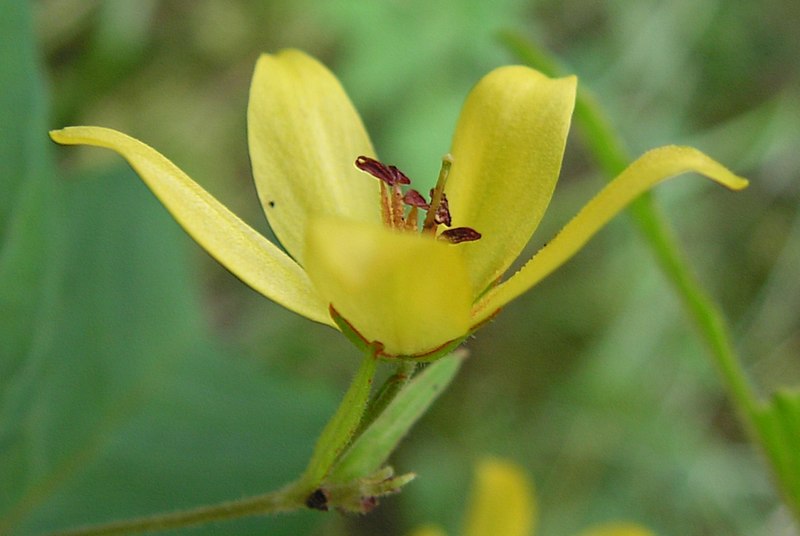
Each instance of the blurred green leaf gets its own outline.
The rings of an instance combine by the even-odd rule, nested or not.
[[[8,0],[0,0],[0,131],[0,512],[16,497],[29,469],[24,460],[28,454],[24,438],[28,431],[21,427],[28,388],[41,374],[43,353],[51,342],[52,319],[47,314],[55,297],[55,278],[60,265],[59,236],[53,224],[58,212],[57,187],[51,181],[52,169],[46,133],[46,113],[42,85],[38,70],[27,3]]]
[[[46,134],[46,108],[35,49],[31,35],[31,25],[27,3],[8,0],[0,0],[0,137],[0,339],[2,346],[0,357],[0,400],[4,400],[3,413],[9,411],[6,388],[8,378],[30,373],[21,369],[25,358],[34,354],[47,342],[41,305],[52,298],[53,278],[58,262],[57,237],[52,224],[57,208],[53,187],[48,180],[52,169]]]
[[[3,14],[0,23],[0,78],[3,90],[0,94],[0,119],[3,127],[0,132],[0,178],[3,194],[0,198],[0,228],[6,238],[11,227],[12,217],[20,211],[14,209],[23,197],[27,179],[38,179],[38,184],[42,182],[43,172],[49,164],[46,157],[45,139],[40,135],[45,124],[45,107],[41,82],[37,68],[36,53],[31,35],[31,23],[26,3],[10,0],[0,0],[0,10]]]
[[[260,375],[253,363],[226,354],[210,339],[203,321],[187,255],[188,240],[130,171],[68,183],[55,178],[48,145],[45,102],[32,37],[27,3],[2,0],[0,23],[0,182],[0,239],[0,525],[0,534],[23,534],[198,505],[268,491],[296,477],[311,449],[311,440],[335,401],[317,386]],[[206,530],[212,532],[291,534],[307,532],[314,519],[309,514],[289,518],[248,520]]]
[[[20,534],[183,508],[268,491],[294,478],[311,450],[311,441],[333,402],[312,388],[258,375],[251,363],[225,355],[204,332],[186,253],[187,239],[130,171],[123,173],[70,184],[65,200],[67,217],[60,223],[69,249],[58,306],[49,313],[57,319],[54,339],[58,343],[42,357],[45,364],[35,382],[11,386],[23,393],[26,402],[16,426],[21,433],[3,449],[14,448],[25,471],[17,476],[14,500],[2,509],[5,529]],[[269,521],[271,532],[291,535],[307,527],[312,518],[302,516]],[[229,525],[238,534],[247,526],[265,527],[264,520]]]
[[[775,393],[770,401],[759,408],[756,414],[756,425],[760,434],[763,445],[776,473],[785,498],[787,502],[796,514],[800,514],[800,391],[779,390]]]

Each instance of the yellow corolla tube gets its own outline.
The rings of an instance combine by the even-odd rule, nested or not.
[[[316,221],[312,224],[308,238],[306,269],[312,280],[341,315],[368,341],[379,341],[394,354],[409,355],[433,349],[448,341],[462,337],[469,330],[472,289],[465,265],[458,248],[437,240],[424,239],[415,234],[399,232],[363,223],[329,219]]]

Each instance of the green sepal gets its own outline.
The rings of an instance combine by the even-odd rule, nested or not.
[[[458,371],[466,354],[462,352],[445,357],[430,365],[414,377],[392,401],[357,438],[341,456],[326,480],[332,484],[348,482],[376,472],[383,464],[409,430],[426,411],[437,397],[444,391]]]
[[[318,440],[306,470],[301,478],[301,482],[311,488],[315,488],[323,481],[333,465],[350,442],[359,425],[368,401],[378,361],[375,355],[374,349],[368,349],[364,356],[361,365],[336,413],[323,430]]]

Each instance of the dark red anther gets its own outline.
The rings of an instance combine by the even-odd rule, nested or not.
[[[417,191],[413,189],[410,189],[404,194],[403,201],[406,205],[419,208],[426,210],[430,208],[429,204],[421,194]]]
[[[441,198],[439,204],[436,208],[434,216],[434,222],[438,224],[443,224],[448,227],[452,225],[451,216],[449,210],[449,204],[446,196],[444,192],[441,192]],[[434,190],[431,190],[431,197],[433,198],[434,194]]]
[[[410,179],[401,171],[396,167],[392,165],[387,166],[379,161],[366,156],[359,156],[355,162],[357,168],[368,173],[391,186],[399,184],[407,185],[411,183]]]
[[[481,234],[472,228],[466,227],[455,227],[457,228],[448,229],[443,232],[437,237],[453,244],[457,244],[463,242],[475,241],[481,238]]]

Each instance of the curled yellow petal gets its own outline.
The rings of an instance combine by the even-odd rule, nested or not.
[[[337,79],[324,65],[298,50],[287,50],[275,55],[262,55],[257,62],[251,85],[248,109],[248,139],[253,172],[260,200],[273,230],[285,249],[304,266],[303,251],[308,217],[337,217],[357,221],[380,223],[379,182],[357,170],[353,164],[359,155],[374,156],[373,148],[359,116]]]
[[[475,288],[480,293],[504,273],[524,248],[540,221],[549,203],[558,178],[575,98],[577,78],[551,79],[532,69],[520,65],[496,69],[483,78],[470,93],[463,107],[454,136],[452,146],[453,163],[446,189],[454,225],[472,227],[483,235],[480,240],[462,245]]]
[[[475,307],[475,325],[487,318],[510,301],[525,292],[555,270],[570,258],[604,225],[638,196],[662,181],[686,172],[698,173],[733,190],[739,190],[747,187],[747,180],[735,175],[723,166],[699,151],[690,147],[666,146],[649,151],[632,164],[602,190],[544,247],[512,277],[487,293]]]
[[[306,269],[313,282],[341,316],[367,341],[383,343],[387,355],[415,355],[429,352],[452,340],[466,335],[469,325],[472,290],[458,247],[411,233],[392,231],[382,226],[339,220],[312,220],[307,237]]]
[[[479,464],[476,471],[476,478],[468,508],[464,536],[531,536],[536,516],[536,501],[532,483],[527,479],[523,469],[512,463],[496,459],[486,459]]]
[[[112,149],[125,158],[142,179],[189,234],[212,256],[235,275],[258,292],[289,309],[318,322],[333,325],[327,310],[327,303],[323,301],[301,268],[276,246],[250,227],[191,179],[164,156],[142,142],[114,130],[100,127],[70,127],[50,132],[52,139],[60,144],[73,145],[84,144]]]

